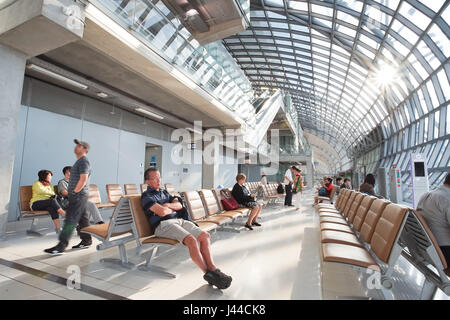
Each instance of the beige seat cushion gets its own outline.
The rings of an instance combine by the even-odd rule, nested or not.
[[[109,203],[98,203],[95,205],[99,208],[115,207],[116,205],[117,204]]]
[[[243,212],[232,210],[230,211],[225,211],[219,214],[220,216],[224,216],[232,218],[235,218],[243,214],[241,213]]]
[[[176,240],[167,238],[152,236],[142,241],[142,244],[157,243],[167,244],[174,245],[180,244],[180,242]]]
[[[103,238],[106,238],[108,233],[108,228],[109,230],[110,223],[108,222],[109,223],[91,225],[82,229],[81,230],[81,231],[86,232],[97,235]],[[120,233],[115,233],[110,236],[116,236],[127,233],[128,232],[122,232]]]
[[[342,244],[351,245],[363,248],[364,247],[355,235],[345,232],[330,230],[325,230],[321,231],[321,239],[322,243],[338,243]]]
[[[322,212],[324,213],[320,213],[320,217],[322,218],[323,217],[329,217],[342,218],[342,215],[340,213],[326,212]]]
[[[319,210],[317,211],[322,212],[339,212],[339,210],[331,208],[319,208]]]
[[[335,243],[323,243],[322,246],[323,260],[326,262],[334,262],[347,264],[365,268],[369,268],[369,267],[373,270],[380,272],[380,268],[376,262],[369,253],[366,249],[350,245],[339,244]]]
[[[216,228],[217,228],[217,224],[212,222],[202,221],[196,221],[197,225],[198,223],[199,228],[206,232],[208,232]]]
[[[47,215],[50,213],[47,211],[22,211],[22,215],[28,214],[31,215]]]
[[[320,226],[321,230],[334,230],[354,234],[353,230],[347,225],[332,223],[321,223]]]
[[[232,219],[229,217],[225,216],[213,215],[215,216],[211,216],[201,221],[210,222],[212,222],[216,224],[221,225],[230,221]]]
[[[236,208],[238,209],[234,209],[231,211],[236,211],[240,212],[244,214],[248,213],[250,210],[247,208]]]
[[[342,217],[320,217],[320,223],[331,223],[342,224],[347,225],[347,221]]]

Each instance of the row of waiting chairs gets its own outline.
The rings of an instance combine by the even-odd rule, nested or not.
[[[277,200],[281,199],[284,199],[285,195],[286,194],[279,194],[277,191],[278,184],[274,183],[269,183],[267,184],[259,184],[256,190],[257,193],[260,198],[261,196],[264,201],[264,205],[274,204],[281,203]]]
[[[117,246],[119,250],[120,259],[102,259],[101,262],[111,262],[118,263],[126,267],[135,267],[129,262],[125,246],[128,242],[135,241],[137,245],[137,254],[145,258],[145,263],[139,266],[139,270],[159,272],[171,277],[176,277],[176,275],[163,268],[153,265],[158,249],[162,246],[166,246],[173,247],[181,243],[171,239],[156,237],[150,225],[142,207],[141,200],[141,195],[124,195],[120,199],[111,217],[110,222],[100,225],[93,225],[82,229],[81,232],[89,233],[103,243],[97,245],[97,250],[103,250]],[[221,201],[220,191],[215,189],[203,189],[198,191],[189,191],[181,192],[181,196],[190,214],[191,219],[203,230],[207,232],[219,230],[239,232],[239,229],[233,227],[237,218],[249,213],[249,208],[240,208],[228,211],[224,210]],[[145,250],[148,245],[149,250]]]
[[[18,206],[20,212],[18,220],[32,220],[31,227],[27,231],[28,235],[42,236],[36,229],[38,218],[49,215],[49,211],[35,211],[31,210],[29,202],[32,197],[32,186],[20,186]],[[99,191],[98,186],[94,184],[90,184],[88,188],[89,190],[89,201],[94,202],[99,209],[110,208],[114,208],[124,194],[120,185],[118,184],[107,184],[106,187],[108,202],[103,203]],[[125,195],[139,195],[147,189],[147,184],[140,184],[140,193],[136,184],[124,184]],[[174,187],[170,184],[165,184],[165,187],[168,192],[172,194],[174,193]],[[55,193],[57,193],[57,186],[55,186]]]
[[[431,299],[438,287],[448,295],[450,294],[450,282],[444,271],[447,267],[445,259],[434,237],[420,214],[410,208],[352,190],[342,189],[340,193],[336,204],[318,204],[320,218],[322,262],[345,264],[357,269],[370,269],[380,274],[380,283],[389,290],[393,285],[391,279],[395,265],[400,255],[403,256],[424,273],[426,280],[421,295],[421,299]]]
[[[259,182],[248,182],[244,183],[244,184],[251,193],[256,192],[256,191],[261,183]]]

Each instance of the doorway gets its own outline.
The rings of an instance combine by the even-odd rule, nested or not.
[[[146,170],[149,168],[153,167],[158,169],[162,177],[163,176],[162,157],[162,146],[148,143],[146,145],[144,170]]]

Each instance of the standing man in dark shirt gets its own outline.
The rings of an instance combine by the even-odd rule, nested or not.
[[[90,149],[89,143],[75,139],[74,140],[76,145],[74,150],[77,160],[72,167],[67,191],[68,191],[69,206],[66,211],[66,216],[63,229],[62,230],[59,237],[59,242],[56,246],[44,250],[45,252],[53,255],[62,254],[67,246],[68,246],[69,240],[75,227],[79,224],[80,229],[89,226],[89,220],[87,210],[87,206],[89,191],[88,191],[90,172],[90,164],[86,156],[86,155]],[[71,248],[78,249],[88,248],[92,243],[92,239],[90,235],[86,233],[80,233],[81,242],[77,245]]]
[[[148,168],[143,175],[148,188],[142,195],[141,200],[144,211],[154,232],[155,236],[177,240],[188,247],[191,258],[204,273],[203,277],[210,285],[215,285],[220,289],[227,289],[230,285],[233,278],[221,272],[214,264],[211,253],[209,234],[198,227],[192,222],[179,217],[178,212],[183,209],[181,204],[176,197],[171,196],[166,190],[160,190],[161,180],[159,171],[155,168]]]

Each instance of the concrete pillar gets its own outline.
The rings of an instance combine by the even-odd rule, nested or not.
[[[307,173],[306,174],[307,189],[312,188],[313,186],[314,173],[313,170],[312,158],[310,156],[309,158],[306,162]]]
[[[6,234],[6,224],[8,220],[8,211],[11,191],[11,187],[16,146],[16,138],[18,118],[20,109],[26,59],[25,54],[0,44],[0,132],[0,136],[2,144],[0,155],[0,239],[4,239]]]

